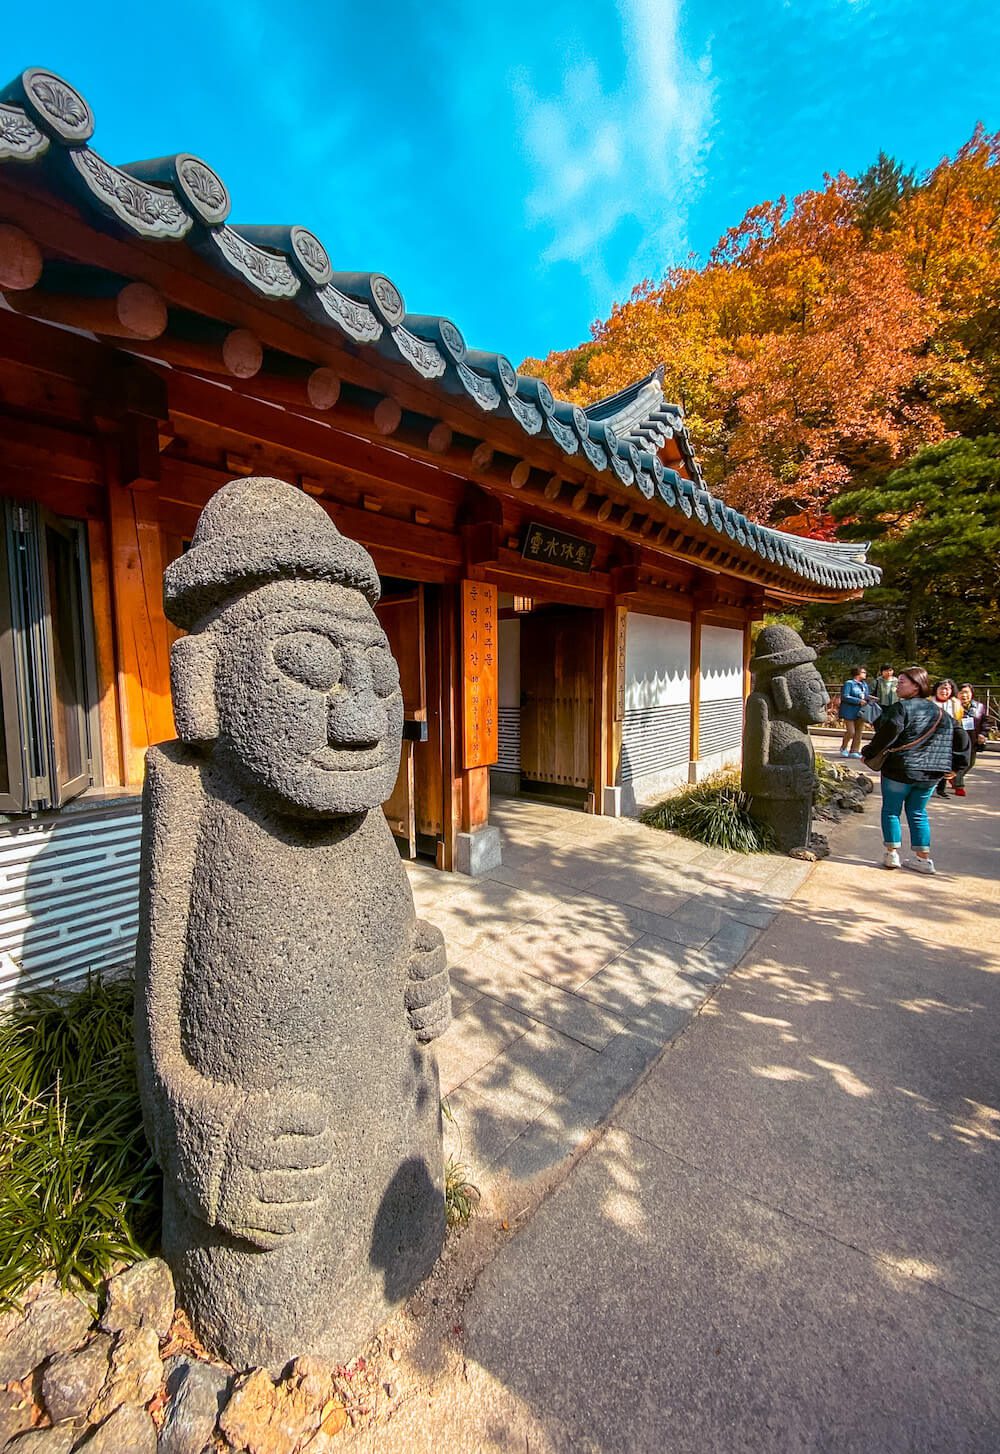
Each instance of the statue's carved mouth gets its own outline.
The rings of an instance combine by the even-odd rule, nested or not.
[[[314,754],[311,760],[314,765],[327,772],[359,772],[381,768],[386,763],[386,753],[381,745],[375,748],[349,747],[327,747]]]

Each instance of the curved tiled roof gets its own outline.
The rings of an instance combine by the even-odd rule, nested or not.
[[[515,421],[526,436],[547,435],[564,454],[600,473],[611,471],[623,488],[632,488],[794,576],[832,590],[855,590],[877,583],[881,572],[865,560],[865,547],[815,541],[759,526],[717,499],[706,489],[679,407],[664,399],[661,368],[617,394],[585,409],[555,398],[543,380],[519,375],[505,355],[470,348],[455,324],[445,317],[408,314],[400,290],[384,274],[337,272],[321,240],[304,227],[248,225],[230,222],[230,196],[222,179],[202,159],[187,153],[115,167],[89,146],[95,120],[87,101],[60,76],[40,68],[30,68],[0,93],[0,161],[40,164],[50,169],[58,185],[141,239],[182,241],[266,300],[290,300],[350,344],[371,347],[440,389],[463,396],[484,414]],[[669,438],[675,439],[691,479],[664,466],[657,452]]]

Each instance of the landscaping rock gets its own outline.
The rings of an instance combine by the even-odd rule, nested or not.
[[[4,1449],[5,1443],[16,1434],[30,1428],[32,1417],[32,1404],[17,1394],[0,1388],[0,1450]]]
[[[86,1339],[93,1321],[90,1311],[78,1298],[55,1287],[47,1286],[27,1304],[24,1315],[13,1321],[0,1343],[0,1384],[21,1380],[49,1357],[79,1348]]]
[[[142,1408],[135,1405],[122,1405],[86,1439],[74,1447],[82,1454],[156,1454],[157,1443],[155,1427],[148,1413]]]
[[[312,1405],[296,1381],[276,1385],[265,1369],[255,1369],[241,1378],[219,1420],[219,1428],[232,1449],[253,1454],[292,1454],[318,1430],[323,1414],[322,1408]]]
[[[91,1408],[90,1417],[95,1423],[105,1419],[121,1405],[146,1405],[160,1389],[163,1377],[163,1368],[159,1355],[159,1341],[153,1327],[126,1330],[119,1334],[112,1353],[110,1371],[105,1387]]]
[[[159,1454],[200,1454],[210,1442],[220,1411],[224,1405],[229,1379],[225,1371],[219,1367],[183,1357],[176,1357],[164,1365],[168,1401],[165,1418],[159,1434],[158,1447]]]
[[[160,1257],[137,1262],[108,1281],[107,1300],[100,1326],[108,1332],[118,1332],[128,1328],[152,1327],[161,1339],[166,1337],[174,1314],[175,1298],[173,1279],[168,1265]]]
[[[47,1365],[42,1376],[42,1395],[45,1407],[54,1423],[58,1424],[68,1420],[84,1418],[101,1391],[108,1374],[112,1340],[108,1335],[100,1333],[80,1350],[58,1356]]]
[[[3,1447],[3,1454],[70,1454],[85,1429],[85,1425],[68,1423],[51,1428],[31,1430],[16,1437]]]

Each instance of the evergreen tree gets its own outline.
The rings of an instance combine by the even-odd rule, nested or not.
[[[980,679],[996,677],[1000,668],[1000,435],[983,435],[973,439],[959,438],[928,447],[876,485],[846,492],[832,503],[831,512],[844,523],[840,533],[844,538],[872,538],[871,558],[885,570],[881,590],[866,595],[900,617],[901,646],[908,661],[930,658],[931,668]]]
[[[868,242],[876,232],[889,230],[904,200],[916,190],[917,183],[915,173],[904,169],[901,164],[881,150],[876,161],[855,182],[856,224]]]

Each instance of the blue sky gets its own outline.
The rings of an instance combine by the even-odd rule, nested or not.
[[[966,140],[977,120],[1000,130],[1000,7],[985,0],[730,0],[550,0],[546,5],[382,0],[380,4],[189,0],[132,9],[95,0],[85,7],[56,0],[45,7],[12,6],[3,26],[9,74],[31,63],[55,68],[83,92],[97,115],[94,146],[113,162],[193,150],[222,174],[234,199],[233,221],[302,223],[321,235],[338,269],[386,271],[401,289],[410,311],[448,314],[474,346],[507,352],[513,360],[575,345],[635,282],[709,248],[753,203],[821,184],[823,171],[860,171],[883,149],[922,170]]]

